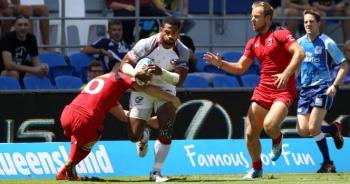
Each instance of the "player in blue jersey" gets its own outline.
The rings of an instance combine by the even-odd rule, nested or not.
[[[305,57],[301,65],[301,88],[297,111],[298,117],[297,131],[300,136],[313,136],[323,157],[323,162],[321,168],[316,172],[321,173],[337,172],[333,162],[330,158],[327,143],[325,137],[325,133],[330,133],[334,139],[337,150],[343,147],[343,138],[341,134],[341,123],[334,123],[329,126],[321,126],[327,112],[331,107],[335,95],[344,77],[348,70],[348,66],[343,54],[334,41],[326,35],[320,32],[320,14],[316,11],[311,9],[304,11],[304,26],[306,33],[306,35],[298,39],[299,44],[302,46],[305,52]],[[340,68],[334,80],[332,80],[331,73],[331,64],[339,65]]]

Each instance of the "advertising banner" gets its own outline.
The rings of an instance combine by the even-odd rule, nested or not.
[[[210,90],[182,90],[178,91],[178,95],[183,103],[178,110],[174,128],[174,139],[240,139],[244,138],[244,128],[246,115],[250,102],[251,90],[247,89],[225,90],[212,89]],[[0,99],[1,103],[0,108],[0,142],[45,142],[56,141],[60,142],[69,140],[64,135],[60,123],[60,116],[63,109],[77,94],[76,92],[32,92],[10,93],[0,93]],[[332,109],[328,113],[324,123],[331,123],[336,120],[343,122],[343,134],[349,137],[350,123],[350,108],[347,107],[350,100],[350,89],[341,89],[337,94]],[[120,122],[111,115],[107,115],[102,140],[128,140],[126,123]],[[294,104],[290,109],[289,114],[282,125],[286,136],[290,138],[296,138],[298,137],[295,131],[296,123],[296,105]],[[121,103],[125,109],[128,109],[128,101],[129,93],[126,93],[121,100]],[[153,130],[152,138],[156,138],[157,132]],[[261,137],[267,137],[264,133]]]
[[[174,140],[162,172],[166,175],[207,174],[242,174],[250,169],[250,159],[245,144],[244,140],[240,139],[223,140],[214,139],[210,140]],[[0,179],[21,178],[54,178],[59,169],[67,158],[69,153],[69,142],[52,142],[50,143],[22,143],[0,144]],[[149,151],[145,158],[138,158],[134,144],[128,141],[101,141],[96,144],[92,152],[77,167],[77,171],[80,176],[86,176],[104,177],[113,176],[148,176],[153,164],[154,157],[153,150],[154,141],[149,141]],[[322,161],[321,153],[319,152],[314,139],[310,138],[297,139],[291,138],[283,140],[283,152],[280,158],[275,162],[271,162],[269,154],[271,147],[271,139],[263,139],[262,144],[263,152],[261,156],[263,164],[264,173],[316,172],[319,168]],[[338,172],[350,172],[350,159],[345,159],[350,150],[350,139],[346,137],[344,146],[342,150],[336,150],[332,139],[328,139],[328,143],[330,150],[330,154],[336,166]]]

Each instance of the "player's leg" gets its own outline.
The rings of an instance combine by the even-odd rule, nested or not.
[[[316,172],[322,173],[327,172],[336,172],[333,162],[330,158],[329,151],[326,138],[326,134],[325,133],[321,131],[321,125],[325,116],[327,112],[327,110],[323,108],[313,108],[313,109],[310,116],[309,125],[309,129],[310,133],[314,138],[321,153],[323,158],[323,162],[321,168]]]
[[[245,131],[246,141],[246,145],[250,156],[252,161],[252,170],[248,172],[249,173],[242,178],[245,179],[250,179],[262,177],[262,162],[260,157],[261,151],[261,145],[259,140],[261,131],[262,131],[263,127],[263,122],[268,110],[259,105],[255,102],[252,102],[249,108],[247,116]]]
[[[267,134],[272,138],[272,150],[270,155],[272,161],[276,161],[280,156],[282,152],[282,144],[283,134],[281,133],[280,126],[285,117],[287,116],[288,112],[288,107],[284,102],[280,101],[275,101],[271,107],[264,121],[264,129]]]
[[[78,180],[79,178],[76,173],[75,166],[89,154],[94,144],[100,139],[102,130],[97,130],[93,123],[94,122],[90,122],[83,117],[81,117],[77,114],[73,112],[69,106],[66,106],[61,116],[61,123],[64,130],[64,134],[71,137],[71,144],[69,156],[64,166],[60,170],[56,176],[56,180]]]
[[[130,96],[130,108],[128,124],[128,132],[129,138],[132,142],[136,142],[136,146],[138,154],[140,157],[144,157],[146,154],[148,150],[148,141],[150,132],[149,128],[146,128],[147,121],[148,121],[153,111],[153,104],[154,98],[144,93],[140,92],[132,92]]]
[[[155,157],[154,164],[152,170],[150,174],[150,180],[153,181],[160,182],[164,182],[168,180],[168,178],[162,176],[161,174],[161,170],[169,151],[172,139],[172,135],[173,129],[176,113],[176,109],[172,103],[170,102],[159,102],[163,104],[158,108],[157,109],[156,113],[159,123],[159,134],[156,141],[155,140],[154,149]]]

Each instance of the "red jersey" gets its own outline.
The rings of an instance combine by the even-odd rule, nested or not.
[[[280,91],[274,84],[276,77],[272,76],[283,72],[289,64],[293,55],[288,52],[288,48],[296,41],[290,32],[286,29],[281,29],[275,30],[271,29],[267,34],[261,35],[260,34],[249,40],[245,47],[244,56],[252,60],[257,57],[261,66],[261,71],[260,82],[257,88],[263,90],[267,90]],[[281,89],[281,91],[290,90],[296,90],[296,83],[295,79],[294,74],[290,76],[286,89]]]
[[[113,72],[97,77],[93,79],[85,86],[80,94],[73,100],[69,106],[75,110],[79,114],[89,119],[96,124],[97,127],[103,127],[102,122],[106,115],[112,107],[118,105],[120,97],[124,94],[127,89],[131,88],[134,81],[130,78],[124,74],[118,72],[118,74]]]

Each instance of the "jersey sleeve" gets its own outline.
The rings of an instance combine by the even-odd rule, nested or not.
[[[106,44],[105,45],[106,39],[102,38],[92,43],[91,46],[95,48],[104,48],[104,44],[105,46]]]
[[[143,39],[139,40],[131,50],[127,53],[130,59],[135,63],[142,57],[145,56],[148,50],[151,49],[152,43],[150,40],[150,38],[146,38],[148,39]]]
[[[332,57],[333,61],[336,65],[338,65],[345,61],[345,58],[342,52],[337,46],[336,44],[332,39],[328,38],[326,40],[326,47],[327,51],[330,55]]]
[[[292,34],[289,30],[285,29],[281,29],[279,30],[274,32],[274,35],[277,41],[281,43],[285,48],[286,49],[288,50],[291,45],[296,42],[296,41]]]
[[[250,59],[251,60],[253,60],[255,56],[255,54],[253,50],[254,43],[254,39],[250,39],[247,43],[245,47],[245,49],[243,55]]]
[[[181,42],[178,42],[177,48],[179,52],[179,59],[176,61],[175,66],[176,64],[176,68],[184,68],[188,69],[189,68],[189,64],[190,52],[188,48]]]

